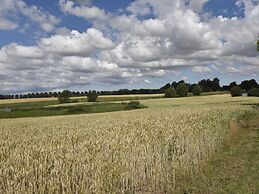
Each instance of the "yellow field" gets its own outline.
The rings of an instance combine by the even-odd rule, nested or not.
[[[16,99],[10,99],[0,100],[0,105],[3,104],[17,103],[30,102],[39,102],[48,101],[57,100],[57,98],[52,97],[50,98],[32,98]]]
[[[245,115],[246,111],[252,111],[252,107],[240,105],[244,103],[259,103],[259,98],[232,98],[228,95],[220,95],[216,96],[194,97],[187,98],[144,100],[140,102],[150,107],[150,109],[82,115],[0,120],[0,193],[139,193],[143,192],[152,193],[170,193],[177,190],[180,175],[190,176],[198,170],[201,163],[207,160],[220,146],[229,133],[228,128],[230,122]]]
[[[232,98],[230,94],[225,94],[221,95],[201,96],[190,97],[180,98],[174,98],[168,99],[162,98],[164,99],[158,99],[140,100],[140,102],[147,106],[151,108],[167,108],[171,106],[186,106],[188,107],[198,105],[223,105],[221,106],[232,104],[250,104],[259,103],[259,98],[257,97],[233,97]]]
[[[161,97],[164,95],[162,94],[137,94],[135,95],[109,95],[99,96],[98,99],[102,101],[117,101],[121,99],[131,99],[131,98],[135,99],[139,98],[141,99],[150,98],[154,98]],[[0,105],[3,104],[17,103],[28,102],[33,102],[50,101],[57,100],[57,98],[53,97],[49,98],[34,98],[16,99],[10,99],[0,100]],[[80,97],[74,97],[70,98],[73,100],[82,99],[87,99],[87,96],[82,96]]]

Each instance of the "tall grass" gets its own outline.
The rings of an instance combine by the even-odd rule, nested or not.
[[[177,108],[153,110],[143,110],[87,115],[69,116],[42,118],[8,119],[0,121],[0,193],[136,193],[140,192],[159,193],[170,193],[176,190],[178,183],[178,173],[191,177],[200,168],[200,163],[210,157],[217,149],[227,135],[229,121],[242,115],[246,110],[240,106],[224,106],[206,105],[193,108]]]

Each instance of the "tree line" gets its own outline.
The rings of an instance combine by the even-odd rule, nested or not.
[[[228,85],[220,86],[220,79],[215,78],[211,80],[209,79],[203,79],[196,83],[188,83],[183,80],[177,82],[175,81],[171,83],[167,83],[159,89],[122,89],[114,91],[96,91],[98,96],[105,95],[118,95],[141,94],[163,94],[166,90],[170,88],[169,93],[173,93],[175,95],[183,96],[187,93],[193,93],[198,94],[202,92],[225,91],[230,92],[234,86],[240,87],[240,90],[242,90],[242,93],[249,93],[250,90],[254,89],[254,90],[259,88],[259,85],[255,79],[247,80],[242,81],[239,85],[237,82],[232,82]],[[0,95],[0,99],[26,98],[43,98],[56,97],[60,96],[62,92],[37,92],[33,93],[22,94],[6,95]],[[74,91],[69,93],[71,97],[89,96],[87,95],[93,91]],[[181,89],[185,92],[180,92]],[[177,94],[177,87],[179,92]],[[180,86],[178,89],[179,84]]]

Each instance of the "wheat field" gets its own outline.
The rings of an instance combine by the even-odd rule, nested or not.
[[[179,176],[191,176],[197,172],[203,163],[217,150],[228,135],[230,122],[244,116],[248,111],[252,111],[251,107],[240,105],[240,99],[233,100],[228,103],[227,97],[215,97],[216,102],[224,100],[225,104],[215,103],[207,99],[204,104],[196,103],[191,106],[186,106],[183,102],[175,106],[175,101],[162,99],[143,101],[144,103],[155,106],[148,109],[118,112],[83,115],[12,119],[0,120],[0,193],[107,193],[170,193],[177,191]],[[243,98],[244,103],[254,102],[258,99]],[[157,108],[160,102],[161,107]]]

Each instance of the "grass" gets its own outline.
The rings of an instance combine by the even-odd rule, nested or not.
[[[15,118],[30,117],[53,116],[63,115],[80,114],[98,113],[109,112],[117,111],[130,110],[138,108],[145,108],[145,106],[141,105],[137,107],[133,108],[128,106],[128,103],[103,103],[71,104],[67,104],[64,106],[58,105],[57,102],[53,101],[47,101],[43,102],[27,102],[19,103],[4,105],[0,105],[0,115],[0,119],[7,118]],[[9,108],[13,111],[7,112],[3,111],[5,108]]]
[[[240,123],[233,128],[232,125],[232,132],[235,130],[232,134],[230,139],[225,142],[224,146],[212,159],[196,177],[190,181],[190,183],[183,186],[181,192],[190,193],[241,193],[239,194],[247,193],[259,193],[259,132],[259,113],[258,111],[246,117],[246,125]]]
[[[214,91],[210,92],[205,92],[201,93],[201,96],[207,96],[212,95],[216,95],[229,94],[229,92],[221,91]]]

